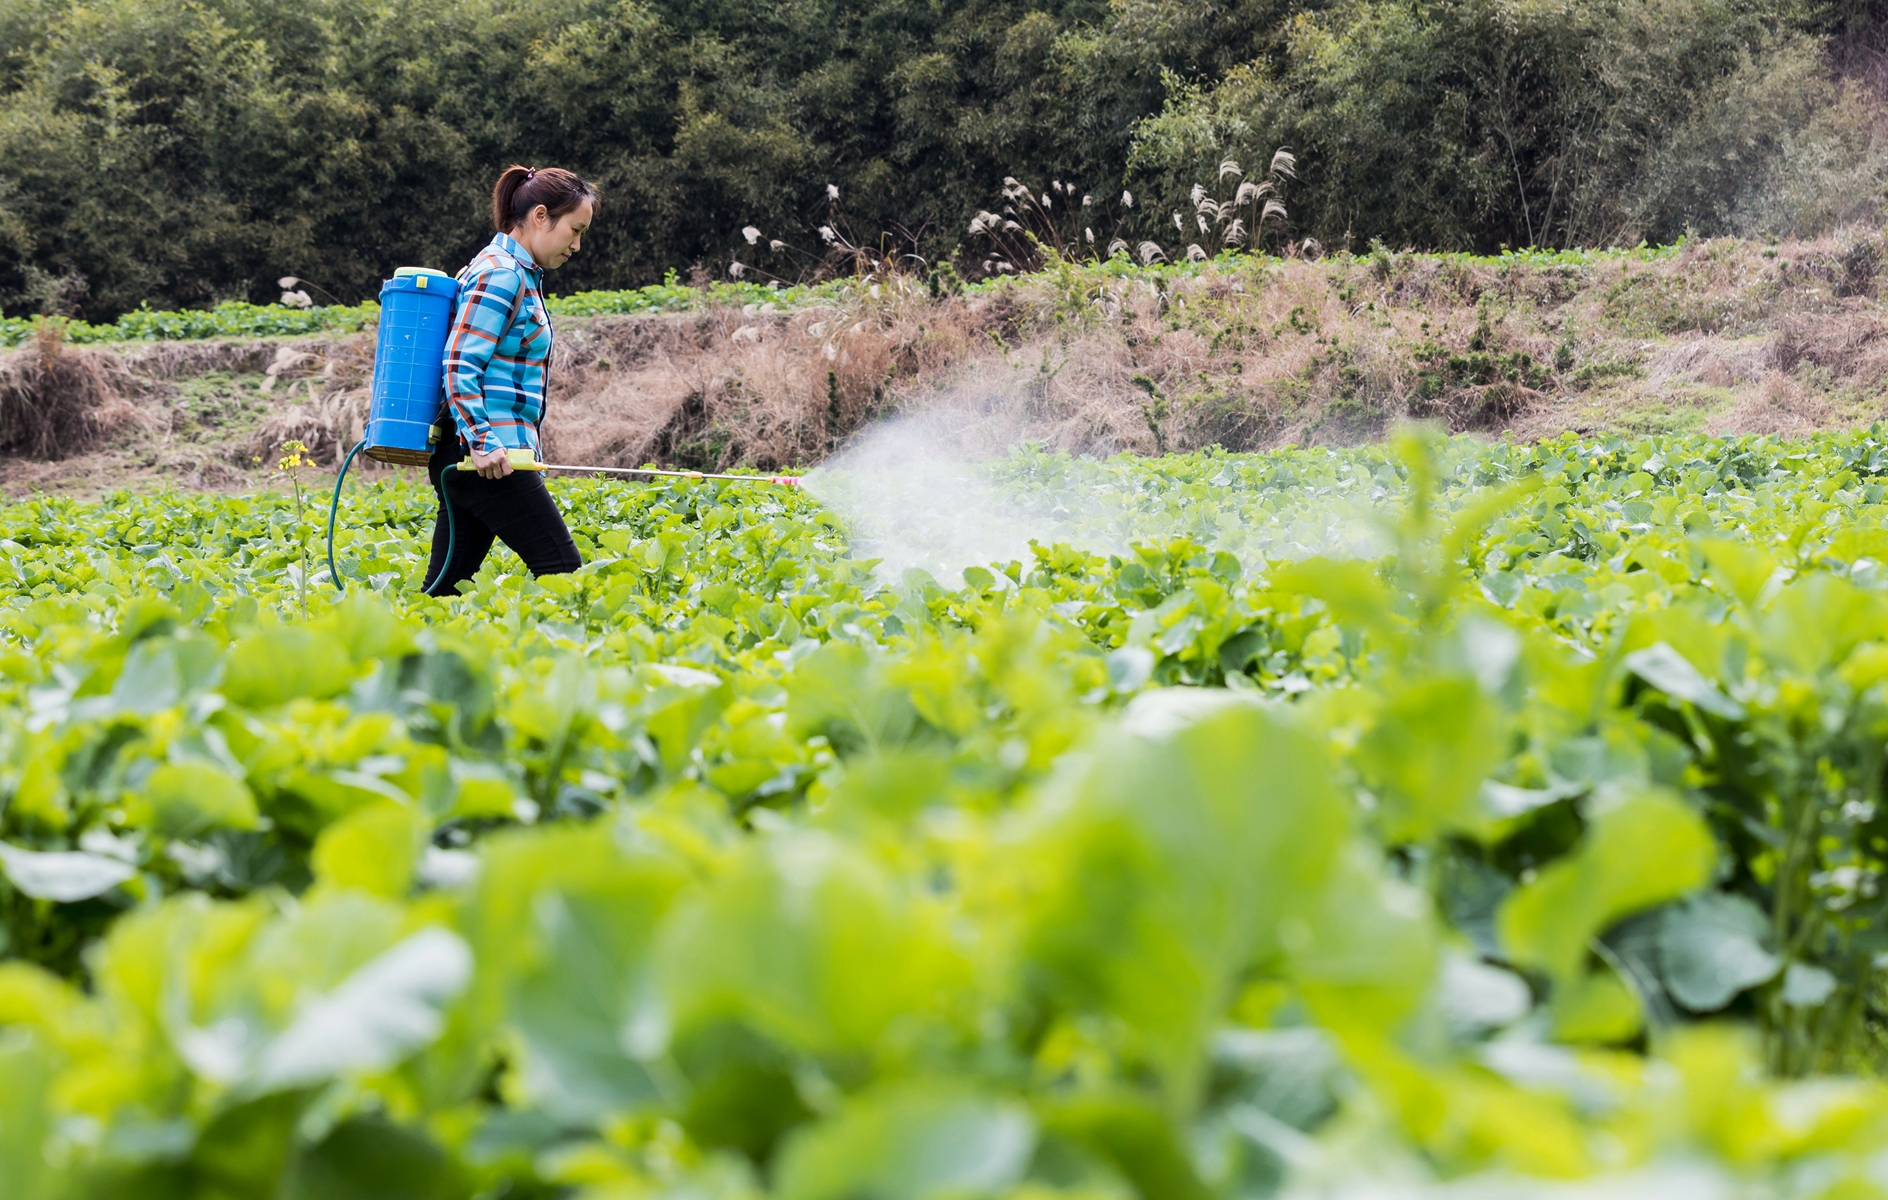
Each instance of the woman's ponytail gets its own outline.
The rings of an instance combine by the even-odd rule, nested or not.
[[[559,218],[587,201],[594,206],[598,199],[598,188],[573,173],[560,168],[528,168],[515,164],[502,171],[495,185],[492,200],[492,217],[495,228],[500,232],[510,233],[539,205],[544,205],[551,219]]]

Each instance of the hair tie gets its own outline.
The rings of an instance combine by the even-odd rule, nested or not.
[[[529,168],[525,177],[525,182],[528,183],[534,179],[536,172],[536,168]]]

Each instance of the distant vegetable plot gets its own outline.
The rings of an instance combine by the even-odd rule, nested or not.
[[[302,307],[230,301],[205,309],[155,310],[145,307],[126,313],[113,322],[94,324],[79,320],[55,320],[65,340],[76,344],[250,338],[354,333],[377,323],[379,303]],[[723,304],[776,303],[783,305],[805,303],[834,287],[767,286],[736,283],[693,287],[676,282],[672,272],[666,283],[619,291],[585,292],[551,298],[547,305],[555,315],[583,316],[655,314]],[[29,343],[46,318],[0,318],[0,348],[15,348]]]

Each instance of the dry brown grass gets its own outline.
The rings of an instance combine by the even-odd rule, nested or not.
[[[265,392],[282,394],[283,402],[260,423],[245,447],[251,456],[270,463],[286,441],[300,441],[314,461],[338,467],[346,452],[362,438],[370,406],[373,347],[370,339],[362,336],[338,341],[278,343],[271,346],[272,355],[263,370]]]
[[[1712,335],[1699,335],[1679,340],[1653,357],[1646,375],[1646,383],[1654,389],[1672,380],[1688,380],[1714,387],[1736,387],[1759,379],[1775,365],[1776,353],[1773,343],[1759,339],[1729,339]]]
[[[136,374],[160,381],[194,377],[216,372],[251,373],[262,371],[279,353],[282,343],[262,340],[245,341],[172,341],[130,345],[116,351],[128,369]]]
[[[961,307],[931,305],[914,292],[879,296],[854,304],[784,314],[717,308],[677,318],[602,318],[566,335],[559,363],[554,364],[546,428],[548,458],[596,465],[634,465],[654,461],[714,470],[740,464],[769,469],[814,462],[831,452],[843,438],[892,404],[900,390],[943,369],[963,353],[970,323]]]
[[[1836,414],[1828,401],[1781,372],[1773,372],[1764,378],[1755,391],[1740,398],[1731,410],[1715,418],[1707,425],[1706,432],[1717,435],[1760,434],[1799,436],[1830,426]]]
[[[1781,372],[1794,372],[1806,365],[1827,369],[1836,377],[1867,388],[1879,388],[1888,378],[1888,322],[1878,304],[1860,300],[1846,303],[1841,311],[1813,316],[1792,316],[1780,321],[1772,343],[1772,365]]]
[[[130,399],[139,391],[137,382],[121,358],[101,350],[64,346],[62,324],[49,321],[40,323],[32,346],[0,355],[0,447],[47,461],[85,452],[119,430],[139,426],[141,413]]]

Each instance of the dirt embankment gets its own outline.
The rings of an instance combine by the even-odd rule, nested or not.
[[[673,316],[561,319],[546,434],[552,459],[607,465],[782,468],[816,463],[869,421],[901,411],[926,410],[932,428],[974,454],[1020,439],[1093,454],[1358,442],[1409,416],[1438,420],[1459,431],[1534,438],[1560,432],[1797,432],[1880,419],[1888,386],[1888,253],[1872,230],[1810,242],[1700,242],[1664,258],[1494,264],[1384,251],[1356,259],[1254,263],[1173,281],[1056,270],[981,295],[932,297],[917,283],[888,283],[833,306],[787,312],[717,308]],[[167,480],[199,488],[263,486],[284,441],[298,439],[329,465],[360,435],[366,413],[372,339],[175,343],[108,349],[41,343],[0,357],[0,482],[8,490],[83,490]]]

